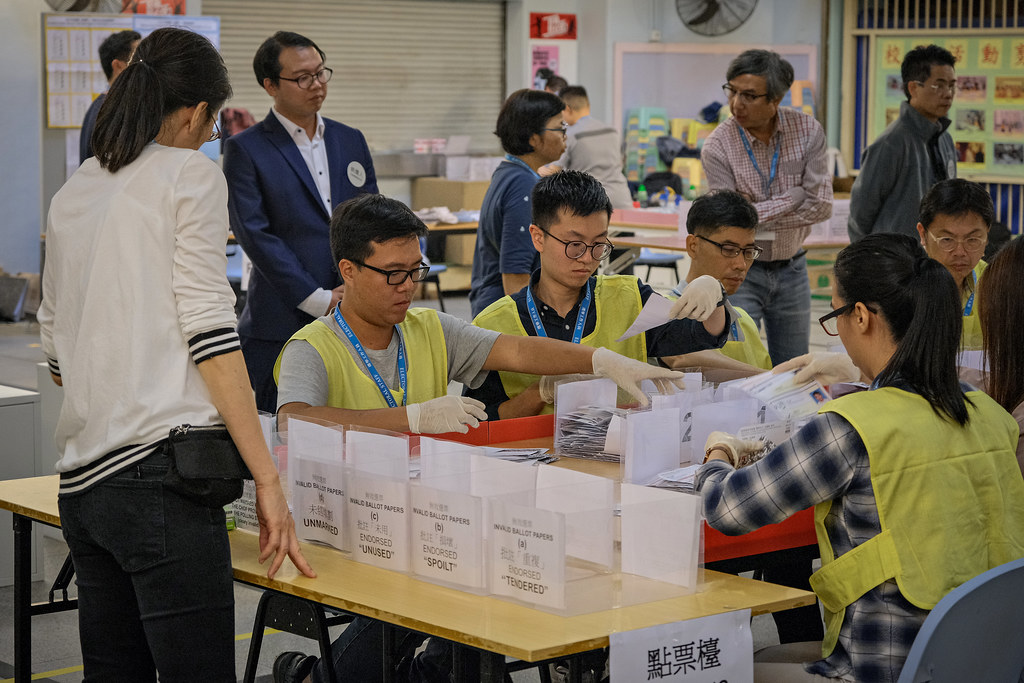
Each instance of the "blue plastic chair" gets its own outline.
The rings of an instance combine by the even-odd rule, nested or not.
[[[652,267],[672,268],[675,273],[677,283],[682,277],[679,267],[679,262],[685,258],[685,255],[674,253],[661,253],[655,252],[649,248],[643,247],[640,252],[640,256],[633,263],[634,268],[646,266],[647,270],[643,281],[649,280],[650,272]]]
[[[942,598],[926,619],[912,646],[897,683],[962,683],[968,681],[991,683],[1019,683],[1024,671],[1024,557],[989,570],[957,587]]]

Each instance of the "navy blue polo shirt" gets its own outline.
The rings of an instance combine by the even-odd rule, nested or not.
[[[528,274],[539,267],[539,256],[531,241],[529,227],[532,221],[531,208],[531,191],[540,177],[522,161],[505,159],[495,170],[482,204],[472,268],[470,300],[473,317],[505,294],[501,274]]]

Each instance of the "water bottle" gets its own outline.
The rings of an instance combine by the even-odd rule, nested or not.
[[[637,192],[637,198],[642,208],[646,208],[648,205],[648,196],[646,188],[644,185],[639,185]]]

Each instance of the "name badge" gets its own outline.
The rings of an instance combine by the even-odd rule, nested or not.
[[[347,176],[350,183],[356,187],[362,187],[366,181],[366,172],[362,164],[356,161],[352,161],[347,168]]]

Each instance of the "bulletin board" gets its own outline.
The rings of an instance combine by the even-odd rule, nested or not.
[[[1024,180],[1024,36],[1019,33],[991,34],[976,37],[915,35],[874,37],[873,60],[869,139],[874,140],[898,115],[900,104],[906,100],[902,87],[900,65],[906,52],[919,45],[933,43],[946,48],[956,57],[957,90],[948,116],[952,122],[948,128],[957,149],[959,176],[980,181]]]
[[[112,33],[124,30],[135,30],[144,37],[158,28],[170,26],[191,30],[205,36],[219,49],[220,17],[194,16],[75,13],[43,13],[43,35],[47,112],[47,128],[79,128],[89,106],[96,97],[107,89],[107,82],[99,61],[98,46]]]

